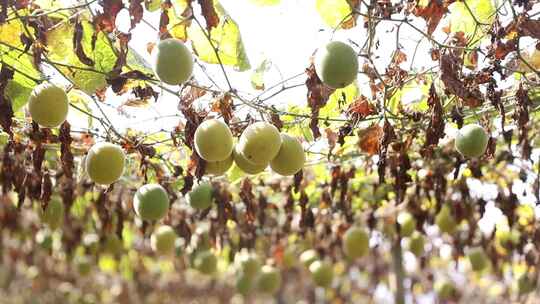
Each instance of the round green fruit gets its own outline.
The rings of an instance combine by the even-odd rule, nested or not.
[[[309,267],[310,272],[311,272],[314,283],[318,286],[326,288],[331,286],[334,276],[333,269],[332,265],[326,262],[318,261],[314,261]]]
[[[277,173],[284,176],[293,175],[302,170],[305,160],[305,154],[301,144],[297,139],[291,136],[281,133],[282,144],[279,151],[277,155],[270,163],[272,170]]]
[[[363,229],[358,227],[352,227],[348,229],[343,238],[343,250],[347,257],[354,259],[364,256],[369,250],[369,236],[367,232]]]
[[[194,139],[195,148],[199,156],[205,160],[210,162],[223,161],[230,157],[233,149],[233,138],[230,128],[223,122],[216,119],[210,119],[201,123],[197,128],[195,132]]]
[[[517,284],[518,293],[521,295],[527,294],[535,290],[536,289],[535,282],[530,278],[528,274],[527,275],[526,273],[518,277]]]
[[[306,267],[308,267],[319,258],[318,252],[316,250],[312,249],[308,249],[301,254],[299,258],[301,263]]]
[[[195,264],[195,268],[201,273],[209,275],[215,273],[217,270],[217,257],[210,251],[205,251],[198,253],[196,257],[194,262]]]
[[[357,55],[353,48],[347,44],[339,41],[333,41],[318,50],[315,56],[315,65],[316,73],[323,83],[329,87],[337,89],[346,87],[356,79],[359,67]]]
[[[122,175],[124,171],[125,161],[125,156],[124,152],[120,146],[106,142],[94,144],[86,156],[86,171],[91,180],[97,184],[108,185],[117,181]]]
[[[236,165],[240,170],[248,174],[257,174],[265,170],[268,165],[269,164],[254,164],[247,160],[242,154],[237,151],[237,146],[236,146],[233,151],[233,158]]]
[[[168,195],[165,189],[161,185],[157,184],[146,184],[139,188],[136,193],[134,197],[134,206],[135,212],[141,219],[150,221],[153,220],[158,220],[164,217],[168,210],[170,204]]]
[[[34,88],[28,99],[28,110],[33,120],[42,127],[52,128],[60,126],[67,118],[69,107],[68,97],[64,89],[49,83],[42,83]]]
[[[424,252],[425,243],[425,239],[423,235],[417,231],[415,231],[411,236],[409,240],[408,247],[409,251],[413,253],[416,257],[420,257]]]
[[[439,299],[444,300],[448,300],[454,297],[456,291],[455,287],[453,283],[447,280],[441,280],[436,282],[434,287],[436,292]]]
[[[455,232],[457,225],[456,221],[452,214],[450,209],[447,205],[443,205],[441,209],[435,218],[435,222],[441,232],[451,234]]]
[[[206,163],[205,172],[205,174],[208,174],[216,176],[222,175],[226,173],[231,167],[233,163],[233,153],[231,153],[231,155],[226,159],[221,161],[209,162]]]
[[[268,265],[262,266],[261,272],[258,278],[257,283],[257,289],[261,292],[267,294],[274,294],[280,289],[282,282],[281,274],[277,269]]]
[[[477,247],[469,250],[467,254],[468,259],[471,266],[471,269],[476,272],[479,272],[485,269],[489,266],[489,260],[483,249],[479,247]]]
[[[248,276],[243,273],[242,273],[237,276],[236,285],[236,289],[238,293],[244,296],[248,295],[249,294],[253,291],[254,285],[254,281],[253,277]]]
[[[253,253],[241,252],[236,255],[236,260],[240,269],[244,275],[252,278],[256,276],[260,271],[261,267],[261,264],[257,256]]]
[[[480,126],[476,124],[470,124],[461,128],[457,133],[455,140],[455,147],[457,151],[466,157],[473,158],[480,157],[486,152],[489,137],[486,131]]]
[[[76,257],[75,261],[78,272],[81,276],[85,276],[89,274],[91,270],[92,264],[90,258],[86,256],[79,256],[77,257]]]
[[[160,255],[172,255],[175,251],[175,244],[177,237],[177,235],[173,228],[167,225],[164,225],[157,228],[151,236],[151,247],[153,251]]]
[[[400,227],[401,236],[406,237],[410,236],[414,231],[416,227],[416,221],[414,217],[410,213],[406,212],[403,212],[399,214],[397,218],[397,222],[399,223]]]
[[[277,156],[281,147],[282,141],[279,131],[274,125],[266,122],[257,122],[250,125],[245,129],[240,137],[237,148],[239,153],[242,154],[247,161],[257,165],[266,165]]]
[[[111,234],[106,238],[104,246],[104,252],[114,255],[119,255],[122,253],[123,249],[123,245],[122,240],[116,235],[118,234]]]
[[[42,220],[48,225],[50,229],[57,229],[62,225],[64,218],[65,209],[62,201],[58,199],[53,198],[48,204],[44,212],[43,211],[43,216]]]
[[[199,209],[206,209],[210,207],[212,203],[213,197],[213,190],[212,186],[208,183],[201,183],[193,188],[188,194],[188,202],[192,208]]]
[[[284,269],[288,269],[292,268],[297,265],[297,260],[295,250],[291,248],[288,248],[284,250],[282,258],[282,266]]]
[[[154,72],[161,81],[169,85],[178,85],[184,83],[191,77],[193,70],[193,58],[191,53],[181,40],[170,38],[159,41],[153,51],[153,62]]]

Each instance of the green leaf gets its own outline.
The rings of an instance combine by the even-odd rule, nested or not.
[[[218,64],[219,60],[211,44],[213,44],[217,50],[219,57],[224,65],[232,66],[239,71],[244,71],[250,69],[250,64],[242,40],[238,25],[227,13],[218,1],[214,1],[215,10],[220,19],[219,25],[211,29],[210,36],[212,43],[210,43],[205,33],[196,23],[192,23],[188,30],[188,35],[192,42],[195,54],[202,60],[208,63]]]
[[[86,93],[91,95],[107,86],[106,78],[108,74],[113,68],[117,58],[115,53],[103,32],[98,33],[94,49],[92,49],[91,41],[95,31],[92,24],[86,18],[82,20],[83,30],[83,37],[82,42],[84,50],[87,56],[95,62],[94,66],[90,67],[80,62],[73,48],[74,24],[65,22],[56,27],[47,33],[48,47],[49,51],[48,56],[51,61],[65,65],[66,66],[55,65],[67,78],[73,82],[75,86]]]
[[[469,40],[469,42],[477,43],[485,34],[495,19],[495,7],[492,0],[467,0],[463,2],[454,2],[449,6],[450,16],[450,28],[451,32],[463,32]]]
[[[345,0],[316,0],[316,8],[323,21],[330,27],[333,28],[342,27],[346,22],[347,24],[352,17],[352,9],[349,1]]]
[[[30,52],[24,53],[24,46],[20,40],[20,36],[25,30],[20,20],[16,19],[0,26],[0,62],[15,70],[13,79],[9,81],[6,90],[6,95],[12,102],[12,107],[15,112],[22,108],[27,102],[29,96],[33,88],[36,84],[36,80],[40,79],[40,73],[34,66],[32,61],[33,59]]]
[[[277,5],[282,1],[280,0],[250,0],[250,2],[256,5],[261,6],[272,6]]]
[[[265,59],[260,64],[254,71],[251,77],[251,83],[253,88],[257,90],[263,90],[265,89],[264,78],[264,74],[271,68],[272,64],[271,60]]]

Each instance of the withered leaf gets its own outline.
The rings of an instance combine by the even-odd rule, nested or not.
[[[376,109],[369,101],[364,95],[360,95],[358,98],[349,105],[347,112],[351,118],[356,119],[362,119],[368,116],[376,113]]]
[[[97,32],[103,31],[107,33],[111,33],[114,31],[115,27],[116,16],[124,7],[122,0],[108,0],[106,1],[101,1],[99,2],[102,7],[102,12],[95,15],[93,22],[96,32],[93,37],[97,37]]]
[[[131,19],[131,29],[135,28],[136,25],[142,20],[144,11],[142,4],[143,0],[130,0],[129,11]]]
[[[73,47],[78,58],[81,62],[89,66],[93,66],[94,65],[94,61],[86,55],[84,50],[82,41],[84,33],[82,23],[78,20],[75,25],[75,28],[73,38]]]
[[[219,16],[218,16],[215,10],[214,4],[214,0],[198,0],[199,5],[201,6],[202,14],[204,16],[206,23],[206,27],[209,32],[212,28],[219,26]]]
[[[434,84],[432,84],[429,91],[428,105],[430,109],[430,121],[427,129],[426,130],[426,139],[424,144],[422,153],[424,157],[431,157],[431,152],[434,147],[438,145],[439,139],[444,138],[444,129],[445,125],[443,108],[439,97],[436,92]]]
[[[320,131],[318,127],[319,114],[320,108],[325,106],[330,96],[335,90],[324,85],[317,75],[315,69],[313,62],[306,70],[307,77],[306,84],[308,90],[307,97],[308,105],[311,110],[311,116],[310,127],[315,139],[319,138],[321,135]]]
[[[5,132],[11,136],[12,138],[13,134],[11,128],[13,122],[12,119],[14,115],[10,100],[6,97],[5,92],[5,88],[7,87],[9,80],[13,79],[14,71],[7,66],[6,64],[2,64],[0,72],[0,124]]]
[[[421,17],[426,21],[428,28],[427,32],[430,36],[434,32],[441,20],[448,10],[448,6],[452,1],[441,1],[437,0],[435,1],[428,1],[428,6],[420,6],[418,2],[413,11],[413,14],[419,17]]]
[[[474,85],[467,87],[458,74],[462,65],[462,61],[456,56],[450,53],[448,53],[441,56],[440,64],[441,74],[441,79],[444,84],[447,91],[459,97],[464,101],[466,105],[473,107],[479,106],[483,101],[482,93],[480,91],[477,85]]]
[[[370,155],[374,155],[379,152],[380,144],[381,139],[383,135],[383,130],[378,124],[374,124],[366,129],[359,131],[359,145],[360,149]]]
[[[221,115],[226,123],[229,124],[230,121],[233,117],[233,111],[234,113],[232,98],[231,94],[225,93],[213,101],[211,110],[214,112],[221,114]]]

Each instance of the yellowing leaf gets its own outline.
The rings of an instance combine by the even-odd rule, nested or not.
[[[353,9],[352,11],[351,5],[352,1],[344,0],[316,0],[316,8],[322,19],[329,27],[334,28],[340,27],[344,28],[348,28],[352,27],[350,23],[356,18],[352,15]]]
[[[6,95],[12,102],[12,107],[15,112],[23,107],[26,103],[31,91],[36,84],[34,80],[40,79],[40,73],[34,66],[31,51],[23,52],[25,47],[20,40],[20,35],[25,32],[24,28],[20,20],[14,20],[0,26],[0,65],[5,64],[15,70],[13,79],[9,81],[6,90]]]
[[[49,55],[49,59],[66,66],[55,65],[65,74],[65,76],[74,83],[76,87],[88,94],[92,94],[97,90],[104,89],[107,85],[107,73],[111,71],[116,61],[116,56],[107,39],[103,32],[98,33],[94,50],[91,44],[92,36],[95,32],[91,23],[86,20],[82,21],[84,31],[82,41],[85,54],[92,59],[95,63],[93,67],[89,67],[81,62],[79,60],[73,49],[73,43],[74,25],[67,22],[63,23],[47,33]]]
[[[172,9],[168,9],[167,13],[170,21],[167,28],[172,37],[185,41],[187,40],[187,27],[191,24],[191,20],[183,16],[184,13],[188,7],[188,0],[175,0],[171,1],[172,5]]]
[[[468,37],[470,42],[476,42],[484,36],[489,27],[493,23],[495,16],[495,9],[492,0],[467,0],[463,2],[454,2],[449,6],[450,16],[450,28],[451,32],[463,32]]]
[[[211,29],[210,35],[211,43],[203,30],[196,23],[192,23],[188,30],[188,35],[192,42],[193,47],[196,54],[200,59],[208,63],[217,64],[219,61],[213,48],[212,45],[216,48],[221,62],[225,65],[231,66],[240,71],[244,71],[250,68],[250,64],[245,51],[238,25],[227,13],[218,1],[214,1],[215,9],[220,18],[219,25]]]
[[[323,120],[326,118],[335,118],[339,117],[342,112],[342,110],[346,110],[349,104],[353,102],[359,94],[359,90],[356,82],[354,82],[343,89],[337,89],[330,97],[326,105],[320,109],[319,117]]]
[[[263,90],[265,89],[264,78],[264,73],[268,71],[273,63],[270,60],[266,59],[261,62],[261,63],[255,70],[251,77],[251,83],[253,88],[259,90]]]

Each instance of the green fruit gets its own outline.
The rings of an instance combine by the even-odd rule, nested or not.
[[[233,157],[234,161],[238,168],[244,172],[248,174],[257,174],[265,170],[268,165],[269,164],[264,164],[260,165],[254,164],[247,160],[241,153],[237,152],[237,148],[238,146],[237,145],[233,151]]]
[[[167,225],[164,225],[157,228],[151,236],[151,247],[153,251],[160,255],[172,255],[175,251],[175,244],[177,237],[177,235],[173,228]]]
[[[313,249],[309,249],[305,251],[300,255],[300,261],[305,267],[309,267],[314,261],[318,260],[319,256],[317,251]]]
[[[213,197],[213,190],[212,186],[208,183],[201,183],[193,188],[188,194],[188,202],[192,208],[199,209],[206,209],[210,207],[212,203]]]
[[[67,95],[64,89],[49,83],[42,83],[34,88],[28,100],[28,109],[32,119],[42,127],[53,128],[61,125],[66,119],[68,114],[69,104]]]
[[[242,273],[237,276],[236,285],[236,289],[238,293],[245,296],[249,294],[253,291],[254,285],[254,281],[253,277],[248,276],[243,273]]]
[[[313,280],[317,286],[326,288],[331,286],[334,276],[333,269],[332,265],[326,262],[319,261],[315,261],[308,267],[312,275]]]
[[[257,122],[250,125],[245,129],[240,137],[237,149],[238,152],[243,155],[246,160],[257,165],[266,165],[278,155],[282,142],[282,141],[279,131],[274,125],[264,122]]]
[[[369,236],[367,232],[363,229],[358,227],[352,227],[348,229],[343,238],[343,248],[344,252],[349,258],[354,259],[364,256],[369,250]]]
[[[161,0],[144,0],[144,4],[147,11],[152,12],[159,10],[161,6]]]
[[[89,274],[91,270],[92,264],[90,258],[86,256],[78,256],[75,261],[78,272],[81,276],[85,276]]]
[[[357,55],[353,48],[343,42],[333,41],[318,50],[315,56],[315,65],[316,73],[324,84],[332,88],[343,88],[349,85],[356,79],[359,67]]]
[[[230,157],[233,149],[233,138],[230,128],[223,122],[216,119],[210,119],[201,123],[196,129],[194,137],[195,137],[194,142],[195,148],[199,156],[205,160],[214,162],[217,161],[223,161]]]
[[[434,287],[438,297],[442,300],[448,300],[454,297],[456,291],[455,287],[453,283],[447,280],[441,280],[436,282]]]
[[[535,283],[526,273],[518,277],[517,283],[518,293],[521,295],[527,294],[535,290],[536,288]]]
[[[441,232],[444,233],[452,234],[456,230],[457,224],[455,219],[451,213],[451,211],[448,205],[443,205],[441,209],[437,215],[436,214],[435,222]]]
[[[420,257],[424,252],[425,243],[425,239],[424,236],[417,231],[415,231],[411,236],[409,240],[408,248],[415,256]]]
[[[125,156],[124,152],[120,146],[106,142],[102,142],[94,145],[89,151],[86,157],[86,171],[91,180],[97,184],[106,185],[114,183],[121,177],[124,171],[125,161]]]
[[[254,277],[260,272],[261,264],[258,258],[255,254],[251,253],[241,252],[236,255],[236,261],[240,269],[245,276],[253,278]]]
[[[215,273],[217,270],[217,257],[210,251],[205,251],[198,253],[194,261],[195,267],[201,273],[209,275]]]
[[[104,252],[114,255],[119,255],[122,253],[123,249],[123,244],[121,239],[115,234],[109,234],[105,241],[104,248]]]
[[[165,189],[161,185],[157,184],[146,184],[138,189],[134,197],[134,208],[136,213],[141,219],[146,220],[159,220],[165,216],[169,208],[169,204],[170,204],[168,195]]]
[[[305,160],[305,154],[301,144],[297,139],[286,134],[281,133],[282,144],[279,151],[277,155],[270,163],[272,170],[277,173],[284,176],[293,175],[302,170]]]
[[[43,217],[42,220],[48,225],[50,229],[57,229],[62,225],[64,218],[65,209],[63,204],[61,200],[54,198],[48,203],[47,207],[43,213]]]
[[[416,222],[415,218],[409,213],[407,212],[403,212],[399,214],[397,218],[397,222],[399,223],[400,227],[401,236],[406,237],[410,236],[414,231],[416,227]]]
[[[296,255],[295,251],[292,248],[288,248],[284,250],[282,258],[282,267],[286,269],[289,269],[294,267],[297,263]]]
[[[480,157],[486,152],[489,137],[486,131],[480,126],[476,124],[470,124],[461,128],[457,133],[455,140],[455,147],[457,151],[466,157],[473,158]]]
[[[171,38],[160,41],[153,50],[153,62],[154,72],[159,79],[163,82],[170,85],[178,85],[184,83],[191,77],[193,70],[193,58],[191,53],[181,40]]]
[[[477,247],[469,250],[467,254],[468,259],[470,264],[473,271],[477,272],[481,271],[485,269],[489,266],[489,260],[483,249],[479,247]]]
[[[277,269],[268,265],[262,266],[261,272],[257,280],[257,289],[261,292],[267,294],[274,294],[280,289],[282,282],[281,274]]]
[[[231,167],[233,163],[233,153],[231,153],[231,155],[226,159],[221,161],[209,162],[206,163],[205,172],[205,174],[208,174],[216,176],[222,175],[226,173]]]

